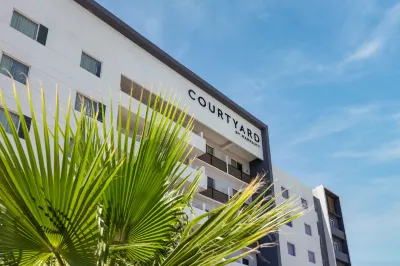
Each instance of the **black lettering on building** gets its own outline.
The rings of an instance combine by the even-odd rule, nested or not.
[[[200,96],[199,98],[198,96],[198,101],[201,106],[204,107],[206,106],[206,102],[204,98]]]

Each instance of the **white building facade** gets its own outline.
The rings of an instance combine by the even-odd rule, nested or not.
[[[306,213],[305,215],[286,225],[280,228],[279,233],[279,250],[282,265],[296,265],[300,266],[313,265],[323,266],[320,244],[320,239],[318,229],[318,216],[314,208],[314,198],[312,189],[307,186],[296,179],[290,176],[278,168],[274,166],[273,169],[275,195],[282,193],[283,198],[279,199],[279,203],[285,200],[285,197],[298,197]]]
[[[44,89],[48,110],[48,120],[52,121],[52,112],[55,108],[56,86],[59,94],[61,108],[67,109],[67,99],[71,95],[74,109],[79,110],[82,99],[96,101],[95,108],[104,110],[107,116],[112,115],[115,122],[119,116],[119,106],[122,107],[122,120],[126,120],[130,101],[132,101],[132,110],[136,110],[139,104],[137,92],[130,97],[131,88],[145,88],[145,94],[160,89],[172,90],[180,100],[180,107],[190,106],[189,113],[195,115],[195,126],[189,143],[194,147],[191,156],[196,158],[188,170],[193,172],[201,168],[204,174],[193,204],[196,216],[223,204],[233,195],[245,187],[257,173],[267,173],[266,177],[267,181],[273,181],[267,126],[146,39],[93,0],[0,0],[0,74],[0,85],[10,110],[17,110],[11,81],[6,71],[13,73],[26,121],[30,122],[25,75],[29,78],[34,102],[40,103],[40,88]],[[316,244],[317,230],[315,223],[316,215],[309,215],[295,222],[294,232],[284,227],[279,235],[279,241],[283,241],[281,235],[285,235],[287,241],[303,243],[304,249],[313,252],[317,266],[322,264],[321,252]],[[253,254],[231,265],[245,265],[303,265],[283,256],[283,247],[277,247],[260,250],[261,254]],[[313,201],[312,194],[301,184],[292,179],[282,178],[282,186],[294,187],[303,193],[311,207]],[[310,224],[312,235],[301,234],[302,224]],[[296,258],[308,261],[308,252],[303,256]],[[6,126],[2,117],[2,110],[0,105],[0,122]],[[41,113],[41,105],[35,107],[37,113]],[[270,237],[260,240],[271,242]],[[293,239],[297,234],[300,239]],[[16,125],[20,123],[16,117]]]

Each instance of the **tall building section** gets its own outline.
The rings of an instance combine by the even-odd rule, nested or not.
[[[30,80],[34,103],[40,103],[40,90],[43,86],[48,108],[47,118],[50,122],[55,105],[56,84],[62,109],[68,108],[66,99],[71,95],[73,104],[71,108],[79,112],[83,103],[89,116],[100,110],[117,121],[121,116],[123,125],[127,123],[130,101],[133,112],[137,110],[142,89],[145,103],[152,91],[157,91],[160,84],[167,84],[180,100],[180,109],[190,106],[189,113],[195,116],[194,129],[189,142],[193,149],[190,157],[195,158],[187,170],[187,175],[202,169],[203,177],[198,188],[198,193],[192,203],[194,212],[191,216],[197,216],[224,204],[236,193],[240,192],[259,173],[266,173],[265,179],[269,182],[277,181],[274,186],[275,194],[284,191],[283,196],[300,196],[304,208],[309,211],[306,215],[281,229],[278,234],[261,239],[259,243],[278,242],[277,246],[260,250],[230,265],[274,266],[313,265],[348,266],[350,262],[339,198],[322,186],[313,190],[276,168],[272,169],[268,130],[268,126],[245,110],[159,48],[93,0],[0,0],[0,85],[10,110],[17,110],[8,71],[14,76],[26,122],[30,122],[30,113],[26,90],[26,76]],[[8,125],[0,105],[0,122],[7,129]],[[19,128],[19,118],[16,114],[13,123]],[[142,126],[145,118],[142,113],[138,120]],[[132,112],[131,117],[133,124],[138,114]],[[41,113],[41,106],[36,106],[36,112]],[[103,117],[99,116],[98,123],[103,123]]]
[[[351,266],[350,255],[347,240],[342,210],[339,197],[328,189],[321,185],[314,189],[313,191],[315,198],[315,207],[319,215],[319,231],[323,240],[321,245],[321,249],[324,254],[324,265],[337,266]]]
[[[286,225],[280,228],[279,233],[279,252],[281,259],[281,265],[294,265],[298,266],[313,265],[323,266],[320,244],[320,238],[318,230],[318,215],[314,208],[314,198],[312,189],[296,179],[287,174],[274,165],[273,170],[275,194],[277,195],[282,193],[282,198],[278,199],[278,203],[283,202],[286,198],[293,197],[297,197],[303,208],[306,213],[305,215]]]

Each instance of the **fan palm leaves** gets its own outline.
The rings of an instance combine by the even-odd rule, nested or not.
[[[30,104],[31,125],[33,134],[29,134],[28,127],[23,115],[16,88],[14,84],[14,93],[24,139],[21,139],[13,122],[4,97],[0,90],[0,97],[12,134],[7,134],[3,126],[0,127],[0,133],[2,140],[0,147],[0,194],[5,210],[1,213],[0,248],[5,264],[26,265],[42,265],[55,259],[59,265],[93,265],[96,261],[93,251],[98,242],[96,210],[99,199],[122,165],[123,157],[118,161],[112,160],[115,152],[105,140],[101,145],[99,139],[92,137],[97,134],[98,129],[96,123],[92,123],[90,130],[82,130],[87,122],[86,118],[82,113],[77,120],[77,129],[73,133],[70,126],[72,118],[70,109],[71,99],[68,100],[68,108],[65,117],[65,128],[59,128],[61,118],[58,95],[56,98],[56,107],[54,117],[54,128],[50,127],[47,122],[47,111],[44,95],[42,91],[42,121],[38,122],[38,118],[35,114],[30,87],[27,94]],[[77,143],[85,138],[83,151],[80,145],[70,145],[69,141],[72,136]]]
[[[276,197],[267,196],[267,192],[271,187],[263,183],[263,176],[258,176],[240,193],[231,198],[228,203],[190,222],[185,212],[196,192],[202,173],[198,172],[193,176],[185,176],[192,148],[189,144],[194,119],[187,117],[186,109],[178,110],[179,102],[171,95],[151,95],[146,104],[140,104],[138,110],[132,110],[132,104],[128,109],[118,106],[118,118],[116,122],[111,114],[109,120],[102,112],[103,124],[97,123],[97,114],[82,109],[80,113],[71,113],[71,96],[68,100],[67,111],[62,112],[57,93],[53,122],[49,124],[45,98],[43,91],[41,117],[36,114],[29,85],[27,95],[30,106],[31,125],[25,121],[15,85],[14,93],[23,136],[22,140],[7,106],[4,96],[0,90],[0,101],[11,129],[11,135],[0,125],[0,265],[199,265],[225,265],[256,250],[251,249],[234,257],[229,256],[254,243],[263,236],[275,232],[282,225],[303,214],[293,198],[275,207]],[[244,203],[251,198],[255,198],[249,206]],[[109,113],[113,113],[111,105]]]

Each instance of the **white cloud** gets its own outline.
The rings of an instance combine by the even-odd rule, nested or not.
[[[345,58],[339,65],[341,66],[347,64],[351,62],[359,61],[368,59],[377,54],[381,50],[383,49],[386,44],[395,34],[398,29],[399,24],[400,20],[400,2],[387,10],[384,15],[381,21],[372,31],[366,40],[362,44],[357,47],[355,51]]]
[[[349,62],[367,59],[373,56],[378,52],[382,45],[382,42],[379,40],[373,40],[366,43],[360,47],[352,54],[348,56],[345,60],[345,62],[349,63]]]

